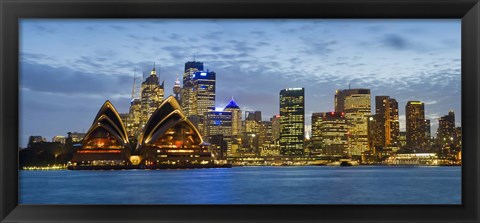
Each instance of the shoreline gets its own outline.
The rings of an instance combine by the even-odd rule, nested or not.
[[[191,165],[187,166],[173,165],[167,165],[155,167],[124,166],[81,166],[71,167],[63,166],[61,167],[57,166],[51,167],[31,166],[27,167],[19,168],[19,170],[28,171],[44,171],[67,170],[151,170],[174,169],[200,169],[223,168],[253,167],[313,167],[344,167],[342,166],[316,165],[233,165],[224,164],[220,165],[208,166],[202,165]],[[381,164],[361,164],[354,166],[345,166],[349,168],[362,167],[372,166],[373,167],[420,167],[449,167],[456,166],[461,167],[462,165],[451,164],[447,165],[418,165],[414,164],[410,165],[401,164],[403,165]]]

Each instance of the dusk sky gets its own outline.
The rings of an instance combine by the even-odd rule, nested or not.
[[[261,110],[264,121],[279,113],[279,93],[281,89],[293,87],[304,87],[306,96],[305,123],[310,130],[311,112],[333,111],[335,89],[369,88],[372,94],[372,112],[375,108],[374,99],[376,95],[385,95],[395,98],[399,102],[401,131],[405,130],[405,104],[410,100],[419,100],[425,103],[426,117],[432,124],[432,136],[436,132],[439,117],[447,114],[450,109],[455,111],[457,126],[461,124],[461,20],[332,20],[328,19],[308,20],[235,20],[145,19],[123,20],[21,19],[20,27],[20,146],[25,147],[30,135],[41,135],[49,141],[56,135],[65,135],[69,132],[87,131],[100,107],[106,100],[110,100],[120,113],[127,113],[131,96],[134,72],[149,74],[155,61],[161,80],[165,80],[166,96],[170,95],[177,73],[181,79],[185,62],[194,60],[204,62],[205,68],[216,72],[216,106],[223,108],[233,96],[243,111]]]

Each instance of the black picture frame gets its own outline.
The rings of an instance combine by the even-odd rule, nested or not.
[[[477,0],[281,0],[144,0],[140,1],[128,0],[36,0],[0,0],[1,27],[0,78],[0,214],[1,222],[249,222],[479,222],[479,138],[479,109],[480,15],[480,5]],[[256,205],[18,205],[18,103],[19,37],[18,22],[20,18],[457,18],[462,20],[461,28],[462,110],[463,145],[462,186],[462,205]]]

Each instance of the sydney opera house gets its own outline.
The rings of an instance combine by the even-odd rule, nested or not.
[[[135,146],[130,142],[124,124],[121,119],[119,114],[111,102],[106,101],[100,109],[82,142],[82,148],[77,151],[74,155],[70,169],[93,169],[112,168],[116,169],[129,168],[187,168],[220,167],[212,154],[208,149],[208,144],[203,142],[202,137],[198,130],[187,118],[183,113],[180,106],[175,97],[170,96],[156,109],[145,124]]]

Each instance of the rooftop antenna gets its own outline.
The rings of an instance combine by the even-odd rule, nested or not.
[[[193,62],[197,61],[196,60],[196,54],[195,51],[193,57],[194,55],[193,59]]]
[[[351,89],[351,85],[350,87],[351,83],[349,83],[349,90]]]

